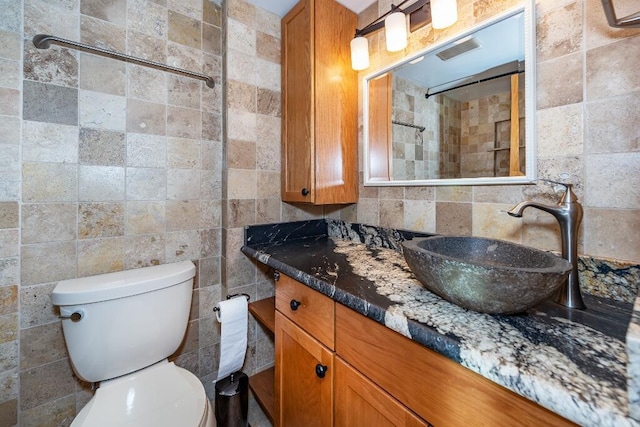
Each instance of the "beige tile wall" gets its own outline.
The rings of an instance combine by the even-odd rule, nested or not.
[[[640,88],[640,29],[614,29],[607,26],[600,0],[537,0],[537,114],[538,172],[540,177],[558,179],[566,173],[586,211],[580,233],[579,254],[640,262],[640,154],[638,143],[640,132],[638,125]],[[559,230],[552,216],[533,209],[525,211],[524,219],[511,218],[504,212],[522,199],[533,199],[554,203],[559,197],[550,186],[540,184],[525,186],[488,186],[429,189],[416,198],[414,188],[402,187],[394,189],[361,187],[357,213],[357,221],[386,226],[397,226],[441,233],[453,233],[502,238],[550,250],[560,250]],[[403,52],[388,54],[384,48],[383,31],[372,35],[372,67],[362,73],[361,77],[418,49],[425,43],[434,43],[497,13],[520,4],[518,0],[500,1],[458,0],[459,20],[453,27],[436,32],[428,26],[411,35],[408,48]],[[380,0],[358,16],[361,27],[390,9],[390,0]],[[620,0],[617,4],[630,14],[638,2]]]
[[[197,263],[198,271],[187,337],[173,359],[206,381],[212,374],[219,335],[212,309],[221,296],[222,204],[222,153],[221,6],[208,0],[175,1],[119,0],[108,2],[97,0],[0,0],[0,331],[0,426],[65,426],[92,395],[89,385],[78,380],[71,370],[56,309],[50,304],[50,294],[58,280],[188,259]],[[218,86],[213,90],[195,80],[59,47],[38,51],[30,40],[36,33],[46,33],[112,49],[213,76]]]

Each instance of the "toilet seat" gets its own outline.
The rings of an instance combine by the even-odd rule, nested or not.
[[[112,380],[102,382],[93,397],[73,421],[72,427],[105,427],[109,426],[136,427],[208,427],[214,425],[213,414],[202,383],[194,374],[165,360],[144,369]]]

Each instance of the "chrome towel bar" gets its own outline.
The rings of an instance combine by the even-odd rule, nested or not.
[[[213,89],[215,85],[213,78],[205,75],[174,67],[164,64],[135,57],[117,52],[65,39],[50,35],[43,34],[39,34],[33,37],[33,43],[36,48],[41,49],[45,49],[49,48],[51,43],[70,48],[91,53],[102,56],[120,60],[126,62],[144,66],[177,74],[205,81],[206,85]]]

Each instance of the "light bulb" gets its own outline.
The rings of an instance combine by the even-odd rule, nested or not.
[[[452,25],[458,20],[457,12],[457,0],[431,0],[432,27],[435,29],[442,29]]]
[[[385,19],[385,31],[386,47],[388,51],[393,52],[403,50],[407,45],[407,28],[406,17],[403,12],[394,12]]]
[[[357,70],[361,70],[365,69],[369,67],[369,58],[368,43],[368,39],[362,36],[359,36],[352,39],[350,44],[352,69]]]

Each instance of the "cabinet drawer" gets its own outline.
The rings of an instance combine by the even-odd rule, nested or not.
[[[425,347],[346,307],[338,305],[336,309],[336,354],[422,418],[438,427],[479,425],[511,427],[516,426],[576,426],[572,422],[501,386]]]
[[[334,350],[335,338],[335,304],[333,300],[285,275],[281,274],[276,284],[276,309],[330,349]]]

